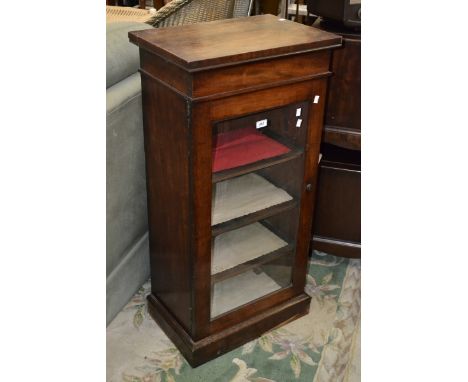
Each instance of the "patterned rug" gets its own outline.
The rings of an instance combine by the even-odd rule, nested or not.
[[[292,381],[325,382],[360,382],[360,260],[350,260],[315,251],[309,263],[306,291],[312,298],[309,314],[267,334],[193,370],[147,312],[146,297],[150,290],[150,282],[146,282],[127,305],[116,317],[107,328],[107,381],[118,382],[284,382]]]

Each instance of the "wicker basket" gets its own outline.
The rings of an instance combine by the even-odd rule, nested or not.
[[[156,11],[155,9],[148,10],[136,8],[113,6],[106,6],[106,19],[107,23],[121,21],[131,21],[147,23],[157,28],[188,24],[202,22],[245,16],[249,16],[253,0],[172,0]]]
[[[150,10],[135,8],[128,7],[110,6],[106,6],[106,23],[127,21],[142,22],[146,22],[154,16],[155,10]]]

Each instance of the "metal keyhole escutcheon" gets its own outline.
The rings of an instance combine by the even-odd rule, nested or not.
[[[310,192],[311,190],[312,192],[312,183],[311,185],[310,183],[306,185],[306,191]]]

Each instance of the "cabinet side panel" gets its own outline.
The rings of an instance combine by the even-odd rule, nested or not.
[[[191,332],[191,302],[190,247],[190,205],[188,133],[185,100],[156,81],[142,74],[142,98],[143,102],[148,201],[149,237],[152,293],[161,301],[187,331]]]

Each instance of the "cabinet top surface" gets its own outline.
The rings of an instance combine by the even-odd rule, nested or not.
[[[208,67],[229,65],[230,64],[327,48],[341,45],[341,37],[321,30],[270,15],[255,16],[193,24],[175,27],[129,32],[130,41],[144,49],[157,54],[187,70],[201,70]]]

